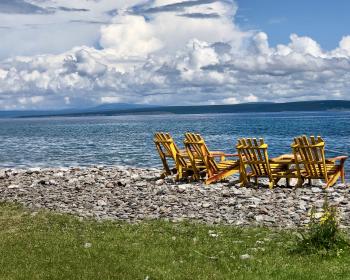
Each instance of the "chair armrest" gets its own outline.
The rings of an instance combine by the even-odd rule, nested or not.
[[[223,155],[226,153],[222,151],[210,151],[210,155],[216,156],[219,155]]]
[[[333,163],[337,161],[344,161],[349,157],[345,156],[336,156],[338,157],[331,158],[327,158],[326,161],[327,162]]]
[[[236,154],[227,154],[223,152],[219,151],[214,151],[210,152],[210,155],[214,157],[237,157],[240,155]]]
[[[239,157],[239,154],[223,154],[227,157]]]

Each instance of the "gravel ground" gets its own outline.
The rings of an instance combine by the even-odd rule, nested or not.
[[[34,210],[43,208],[63,213],[68,213],[82,217],[100,219],[121,220],[131,222],[153,219],[164,219],[173,221],[190,220],[213,224],[218,223],[245,226],[263,226],[289,228],[303,226],[309,222],[309,215],[311,207],[315,205],[317,213],[321,212],[325,196],[327,196],[330,204],[338,206],[341,223],[342,227],[350,227],[350,190],[349,185],[339,184],[333,188],[323,189],[320,181],[314,181],[312,186],[305,186],[301,188],[288,188],[280,186],[272,190],[268,189],[263,180],[258,187],[241,188],[237,184],[237,177],[233,177],[227,181],[207,186],[202,183],[195,183],[175,182],[173,178],[159,179],[160,170],[151,168],[145,169],[125,167],[102,167],[78,168],[79,167],[64,168],[0,169],[0,201],[20,203]]]

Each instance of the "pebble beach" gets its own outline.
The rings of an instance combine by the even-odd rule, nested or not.
[[[61,213],[66,213],[85,218],[91,218],[99,220],[107,220],[124,221],[134,223],[145,220],[160,219],[176,222],[187,220],[209,224],[228,224],[238,226],[262,226],[282,228],[293,228],[306,226],[310,219],[310,210],[314,206],[317,214],[322,212],[322,206],[327,196],[329,204],[338,206],[341,226],[345,228],[350,226],[350,189],[348,184],[339,184],[332,188],[324,189],[320,181],[313,181],[313,186],[305,185],[301,188],[287,188],[282,185],[270,191],[263,180],[258,187],[239,187],[237,177],[233,177],[226,181],[207,186],[202,182],[177,182],[171,177],[160,179],[161,169],[149,168],[114,167],[97,166],[85,168],[73,167],[67,168],[0,169],[0,202],[13,202],[21,204],[35,212],[39,209],[45,209]]]

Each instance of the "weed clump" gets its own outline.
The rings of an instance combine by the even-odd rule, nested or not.
[[[316,212],[316,208],[312,206],[308,227],[306,231],[299,231],[297,235],[297,240],[292,249],[292,252],[296,253],[309,254],[318,253],[327,255],[331,255],[335,254],[338,255],[342,253],[344,249],[349,248],[349,244],[347,236],[339,227],[338,210],[336,206],[329,205],[327,197],[326,196],[322,208],[323,210],[321,214]]]

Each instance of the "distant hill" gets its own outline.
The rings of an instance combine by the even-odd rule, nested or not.
[[[191,106],[158,106],[134,104],[126,104],[122,103],[112,104],[106,104],[95,107],[84,109],[74,109],[55,111],[6,111],[0,112],[0,117],[37,117],[60,116],[101,116],[124,115],[147,114],[197,114],[220,113],[237,113],[270,112],[282,112],[305,111],[350,111],[350,101],[340,100],[326,100],[324,101],[307,101],[280,103],[267,103],[263,102],[255,103],[247,103],[231,105],[213,105]]]
[[[134,104],[124,103],[107,103],[109,104],[104,104],[100,105],[90,108],[86,109],[86,111],[95,111],[114,110],[128,110],[144,108],[149,108],[160,107],[156,105]]]
[[[49,116],[58,116],[82,114],[93,114],[97,112],[109,111],[113,110],[114,111],[129,110],[143,108],[147,108],[156,107],[158,106],[152,105],[134,104],[124,103],[109,103],[103,104],[93,107],[83,108],[74,108],[58,110],[28,110],[20,111],[22,110],[4,111],[0,111],[0,118],[11,117],[9,118],[22,117],[28,117]]]

